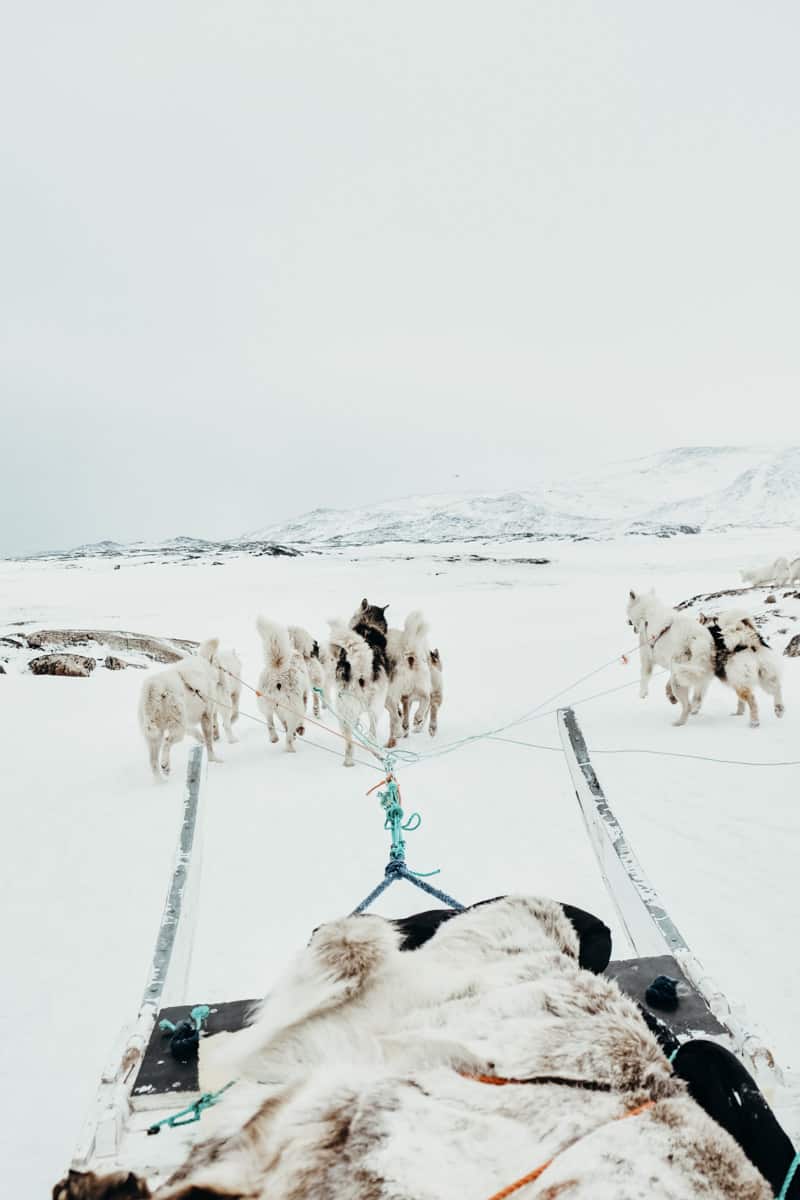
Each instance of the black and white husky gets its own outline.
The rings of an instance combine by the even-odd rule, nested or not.
[[[367,720],[370,739],[375,742],[377,738],[377,722],[385,705],[389,679],[385,649],[385,640],[375,639],[371,643],[359,632],[337,620],[331,623],[330,643],[324,657],[327,677],[327,691],[346,743],[344,766],[353,766],[353,735],[363,718]]]
[[[422,613],[416,610],[407,617],[402,629],[389,628],[385,615],[388,606],[371,605],[365,597],[351,620],[351,626],[369,641],[371,639],[385,649],[389,680],[386,703],[390,724],[390,734],[387,746],[394,747],[401,736],[408,736],[411,720],[411,706],[417,704],[412,724],[416,733],[423,728],[431,707],[432,675],[430,654],[427,642],[428,626]],[[441,694],[441,659],[438,663],[438,681]],[[430,731],[435,734],[437,721],[434,717]]]
[[[761,723],[755,691],[758,685],[773,698],[776,717],[782,717],[785,710],[782,693],[779,660],[759,632],[752,617],[746,612],[739,610],[728,610],[714,617],[701,616],[700,620],[709,631],[714,645],[714,674],[736,692],[738,702],[735,715],[743,715],[746,704],[750,712],[750,725],[755,728]]]

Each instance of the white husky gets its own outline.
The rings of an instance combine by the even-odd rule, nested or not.
[[[627,606],[628,621],[639,634],[641,671],[640,698],[647,699],[649,682],[654,664],[667,668],[671,672],[666,691],[671,703],[681,703],[681,712],[674,724],[679,726],[685,724],[690,713],[697,713],[714,673],[714,646],[711,634],[696,618],[671,608],[658,599],[654,591],[638,595],[631,589]]]
[[[368,723],[370,739],[374,742],[377,737],[377,722],[385,706],[388,686],[388,674],[385,664],[385,656],[380,647],[373,647],[357,632],[340,621],[332,621],[329,647],[326,657],[329,690],[333,697],[333,704],[346,744],[344,766],[353,766],[353,730],[365,715]]]
[[[196,728],[199,722],[209,761],[219,761],[213,749],[213,728],[217,687],[217,673],[211,661],[218,650],[218,638],[201,643],[196,653],[179,660],[173,665],[146,678],[142,688],[138,713],[140,726],[148,744],[150,764],[156,780],[170,773],[170,748],[190,733],[197,737]]]
[[[302,655],[293,645],[287,629],[260,616],[255,623],[264,645],[265,665],[258,682],[258,704],[265,716],[271,743],[277,743],[279,739],[275,728],[274,719],[276,715],[285,727],[287,751],[295,753],[295,734],[304,735],[304,721],[309,689],[309,678]]]
[[[414,611],[407,617],[402,630],[391,628],[387,630],[387,653],[390,669],[389,683],[386,704],[390,720],[390,737],[387,745],[392,748],[400,735],[408,737],[411,705],[416,702],[417,706],[413,722],[415,732],[422,730],[431,705],[431,672],[427,640],[428,626],[421,611]]]
[[[791,569],[789,561],[784,557],[778,557],[773,562],[760,567],[742,570],[740,574],[743,582],[755,586],[759,586],[773,583],[777,586],[784,586],[790,579]]]
[[[303,657],[312,690],[312,699],[313,715],[317,718],[320,714],[320,694],[324,699],[326,681],[323,661],[324,653],[321,649],[317,640],[306,630],[302,627],[296,626],[288,626],[288,633],[295,648]]]
[[[750,711],[750,725],[756,728],[760,722],[755,690],[758,685],[773,698],[775,715],[782,718],[784,710],[779,660],[761,636],[750,614],[740,610],[728,610],[713,618],[701,616],[701,620],[711,634],[715,649],[715,675],[736,692],[738,701],[735,715],[743,715],[746,704]]]

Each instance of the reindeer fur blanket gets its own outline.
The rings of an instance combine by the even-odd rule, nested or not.
[[[559,904],[541,898],[509,897],[471,910],[440,926],[432,938],[413,952],[399,953],[400,933],[377,915],[348,918],[321,927],[244,1031],[201,1042],[201,1081],[209,1089],[237,1077],[237,1113],[247,1098],[250,1115],[233,1123],[224,1102],[214,1111],[220,1124],[214,1136],[194,1148],[186,1164],[154,1194],[157,1200],[223,1197],[264,1200],[486,1200],[551,1159],[539,1178],[518,1190],[523,1200],[768,1200],[772,1192],[736,1143],[693,1102],[631,1002],[611,980],[580,969],[576,933]],[[146,1182],[129,1177],[126,1191],[55,1189],[56,1200],[150,1194]],[[520,1081],[492,1087],[476,1075]]]

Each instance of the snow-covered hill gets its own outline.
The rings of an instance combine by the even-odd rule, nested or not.
[[[529,489],[486,493],[437,493],[378,502],[354,509],[319,508],[289,520],[270,524],[239,537],[218,540],[181,536],[158,542],[121,543],[105,541],[32,557],[59,560],[133,559],[144,563],[201,559],[220,561],[245,554],[257,556],[290,555],[316,550],[395,543],[433,544],[496,541],[567,539],[579,540],[631,535],[667,536],[713,529],[800,526],[800,447],[684,447],[597,467],[592,473],[569,479],[534,478]]]
[[[800,523],[800,448],[684,447],[641,458],[610,464],[588,475],[569,480],[537,481],[527,490],[483,494],[433,494],[383,502],[352,510],[316,509],[297,518],[257,530],[248,537],[322,546],[365,545],[389,542],[444,542],[491,538],[601,537],[629,533],[668,534],[731,527],[770,527]]]

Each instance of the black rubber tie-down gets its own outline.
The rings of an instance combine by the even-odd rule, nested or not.
[[[678,994],[678,979],[665,975],[658,975],[646,990],[645,997],[647,1004],[654,1008],[666,1011],[673,1011],[677,1009],[679,1001]]]

